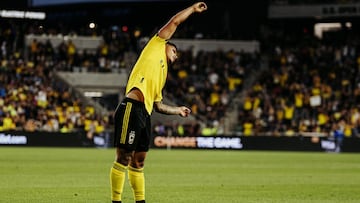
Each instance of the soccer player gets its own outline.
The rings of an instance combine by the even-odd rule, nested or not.
[[[203,2],[197,2],[175,14],[147,43],[139,57],[131,72],[126,86],[125,99],[119,103],[114,113],[115,127],[114,131],[115,137],[116,158],[110,171],[111,193],[112,202],[121,202],[126,173],[127,172],[130,185],[131,185],[136,203],[145,203],[145,192],[144,163],[149,148],[151,137],[151,124],[150,119],[153,109],[159,113],[171,115],[178,115],[182,117],[187,117],[190,113],[190,108],[183,106],[171,106],[167,105],[162,102],[162,92],[167,76],[168,66],[175,62],[177,58],[177,50],[176,46],[168,41],[172,37],[178,26],[194,13],[200,13],[207,10],[207,5]]]

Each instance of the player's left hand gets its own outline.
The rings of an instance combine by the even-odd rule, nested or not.
[[[202,12],[206,10],[207,10],[207,6],[206,3],[202,2],[198,2],[194,4],[193,7],[195,10],[195,12]]]
[[[184,106],[180,106],[182,107],[179,107],[180,112],[179,113],[180,116],[183,117],[187,117],[191,112],[192,111],[188,108]]]

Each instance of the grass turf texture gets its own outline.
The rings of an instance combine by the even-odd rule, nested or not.
[[[326,153],[294,152],[244,151],[176,150],[163,150],[151,149],[148,155],[145,169],[147,203],[213,203],[251,202],[255,203],[264,202],[314,202],[319,203],[342,202],[360,202],[360,154],[343,153],[339,154]],[[38,203],[45,202],[99,202],[103,203],[110,202],[109,172],[114,156],[114,149],[66,148],[38,148],[0,147],[0,202],[34,202]],[[129,203],[133,202],[129,185],[127,181],[124,190],[123,203]]]

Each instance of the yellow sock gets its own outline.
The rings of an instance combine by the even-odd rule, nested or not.
[[[128,174],[128,178],[133,191],[135,201],[138,201],[145,200],[145,180],[144,175],[143,168],[139,169],[129,166]]]
[[[123,192],[124,182],[125,182],[126,174],[127,167],[119,163],[115,162],[114,162],[113,166],[110,171],[111,192],[111,194],[112,201],[121,201],[121,196]]]

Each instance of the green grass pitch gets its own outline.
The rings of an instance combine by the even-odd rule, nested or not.
[[[145,171],[146,181],[146,195],[148,203],[255,203],[264,202],[275,203],[279,202],[286,203],[300,202],[333,203],[360,202],[360,154],[346,153],[337,154],[322,152],[280,152],[258,151],[194,150],[181,150],[151,149],[147,158]],[[0,147],[0,202],[9,203],[24,202],[28,203],[57,202],[65,203],[80,202],[88,203],[95,202],[103,203],[110,202],[109,172],[114,156],[114,149],[76,148],[46,148],[24,147]],[[127,181],[124,190],[123,203],[133,203],[131,191]]]

